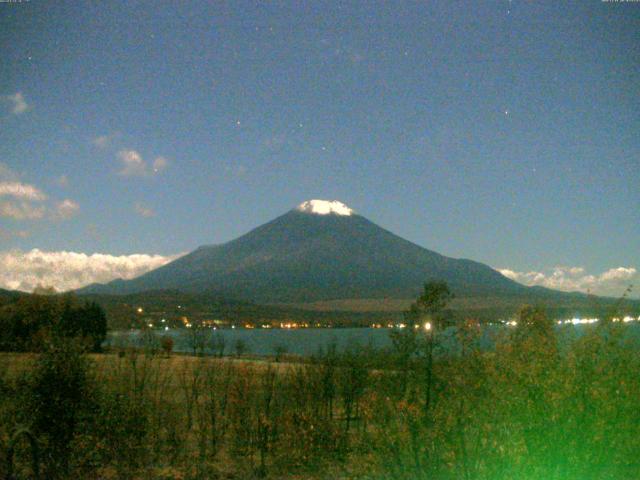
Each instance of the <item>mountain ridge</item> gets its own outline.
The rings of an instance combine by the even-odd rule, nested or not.
[[[301,302],[347,298],[412,298],[418,294],[424,282],[430,280],[446,280],[454,292],[462,296],[489,294],[525,294],[530,288],[509,279],[487,265],[467,259],[454,259],[417,245],[379,226],[337,201],[315,204],[309,202],[323,202],[314,199],[224,244],[204,245],[165,265],[131,280],[116,280],[103,285],[94,284],[79,290],[78,293],[130,294],[147,290],[172,289],[193,293],[215,293],[226,297],[265,303]]]

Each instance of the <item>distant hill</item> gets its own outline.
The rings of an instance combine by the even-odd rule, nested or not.
[[[344,310],[316,311],[292,306],[260,305],[248,302],[226,300],[206,294],[193,294],[174,291],[148,291],[141,293],[122,295],[86,294],[79,297],[99,304],[106,310],[110,328],[117,329],[126,329],[150,323],[161,326],[164,318],[167,326],[181,325],[183,317],[196,324],[205,321],[220,321],[222,326],[253,324],[254,325],[268,324],[275,325],[282,322],[294,322],[325,326],[368,326],[374,323],[385,323],[399,321],[402,317],[399,312],[372,312]]]
[[[150,322],[157,325],[160,319],[165,318],[170,324],[178,322],[184,316],[196,322],[218,319],[230,324],[242,325],[248,323],[258,325],[263,323],[294,322],[338,326],[368,326],[375,323],[384,324],[402,321],[402,311],[408,307],[413,299],[353,299],[333,300],[296,304],[262,305],[249,302],[231,301],[204,294],[193,294],[175,291],[152,291],[123,295],[88,294],[80,297],[98,303],[107,311],[110,328],[125,329]],[[551,318],[604,317],[612,313],[640,315],[640,301],[627,300],[620,305],[619,299],[567,295],[558,297],[544,297],[534,300],[527,296],[469,297],[456,297],[450,305],[453,318],[460,319],[471,317],[481,321],[493,321],[512,317],[526,303],[542,304]]]
[[[18,298],[25,295],[29,295],[28,294],[23,292],[11,290],[0,289],[0,305],[14,301]]]

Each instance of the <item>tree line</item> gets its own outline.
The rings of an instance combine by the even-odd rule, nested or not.
[[[101,344],[105,340],[107,332],[107,319],[103,310],[96,302],[81,302],[72,295],[42,295],[34,294],[20,296],[0,306],[0,351],[31,352],[39,352],[45,350],[48,344],[57,339],[61,338],[76,339],[82,343],[86,349],[96,352],[101,351]]]

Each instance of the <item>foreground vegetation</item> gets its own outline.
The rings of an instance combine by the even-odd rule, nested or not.
[[[437,332],[446,325],[448,292],[442,285],[431,285],[406,314],[408,327],[394,336],[394,349],[386,352],[357,347],[340,352],[331,347],[304,362],[177,356],[126,349],[106,355],[87,355],[77,341],[53,337],[42,354],[5,354],[0,357],[0,455],[4,455],[16,426],[27,427],[37,440],[44,478],[363,478],[384,479],[640,479],[640,347],[628,339],[621,324],[605,320],[559,347],[558,331],[542,311],[529,307],[522,309],[517,327],[499,333],[494,351],[480,349],[481,326],[471,319],[456,327],[461,352],[440,352]],[[26,437],[20,437],[15,449],[15,470],[29,475],[31,460]]]
[[[7,302],[0,302],[0,351],[23,352],[39,352],[47,349],[52,341],[73,340],[88,351],[99,352],[107,334],[107,318],[101,306],[94,302],[80,302],[74,295],[35,295],[19,295]]]

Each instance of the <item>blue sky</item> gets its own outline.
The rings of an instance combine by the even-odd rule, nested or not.
[[[45,252],[100,253],[121,258],[134,253],[170,256],[202,245],[227,241],[311,198],[339,199],[374,222],[418,244],[449,256],[470,258],[522,275],[533,271],[551,279],[557,266],[577,282],[619,268],[640,269],[640,3],[480,1],[476,2],[192,2],[0,3],[0,183],[0,252],[15,258],[35,248]],[[33,187],[47,198],[37,200],[14,185]],[[638,278],[636,271],[622,275],[625,282]]]

